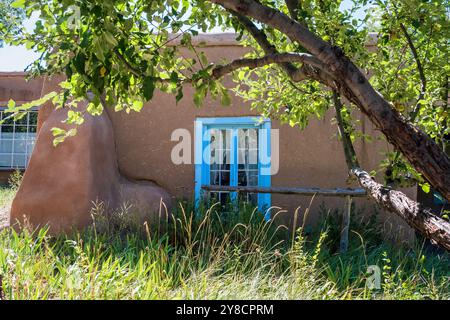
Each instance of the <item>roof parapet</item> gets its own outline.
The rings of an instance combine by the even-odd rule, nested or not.
[[[242,44],[237,40],[238,34],[233,32],[226,32],[222,33],[201,33],[197,35],[192,37],[192,45],[199,47],[227,46],[242,46]],[[179,46],[181,43],[181,34],[174,34],[169,37],[169,41],[167,43],[168,46]],[[376,46],[378,39],[378,33],[369,33],[368,38],[366,41],[366,47]]]

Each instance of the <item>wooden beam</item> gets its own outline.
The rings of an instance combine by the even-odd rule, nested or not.
[[[303,188],[281,187],[262,187],[240,186],[228,186],[206,185],[202,185],[201,188],[207,191],[224,191],[233,192],[256,193],[286,194],[309,195],[317,195],[335,197],[344,197],[348,196],[355,197],[362,197],[366,196],[366,192],[364,189],[360,188],[355,189],[349,188],[321,189],[323,188]]]
[[[341,237],[340,240],[340,253],[344,253],[346,252],[348,248],[349,230],[350,222],[350,218],[352,207],[352,197],[348,196],[347,197],[347,207],[343,214],[342,219]]]

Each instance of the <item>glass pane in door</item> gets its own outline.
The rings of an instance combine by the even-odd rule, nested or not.
[[[210,185],[230,186],[230,165],[232,129],[210,129],[210,150],[211,154],[210,171]],[[222,204],[226,204],[230,199],[230,193],[226,191],[222,191],[218,192],[210,192],[210,197],[213,202],[219,202]]]
[[[254,128],[250,128],[246,129],[238,129],[238,186],[258,186],[258,129]],[[239,193],[240,200],[242,200],[257,205],[257,193]]]

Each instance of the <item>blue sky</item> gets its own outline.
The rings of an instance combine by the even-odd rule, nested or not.
[[[23,46],[5,46],[2,48],[0,48],[0,71],[23,71],[26,67],[28,65],[38,58],[39,54],[30,50],[28,50]],[[34,27],[36,21],[36,17],[31,17],[31,19],[27,19],[24,23],[25,28],[29,31],[32,31]],[[350,0],[344,0],[341,5],[342,10],[349,9],[353,3]],[[360,18],[364,16],[364,10],[360,10],[356,15],[357,18]]]

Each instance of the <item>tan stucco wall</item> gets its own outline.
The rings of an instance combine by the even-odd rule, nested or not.
[[[194,138],[194,122],[197,117],[220,117],[257,115],[257,112],[250,110],[250,105],[233,95],[230,106],[222,106],[220,102],[207,99],[201,108],[196,108],[192,100],[193,88],[185,87],[184,97],[177,105],[173,95],[157,92],[152,101],[144,106],[140,113],[132,113],[108,111],[114,127],[119,166],[123,174],[135,179],[153,180],[177,197],[193,198],[194,189],[194,164],[174,165],[171,160],[171,150],[179,142],[170,140],[172,132],[179,128],[188,129]],[[293,128],[277,121],[272,121],[272,129],[279,129],[280,144],[279,146],[280,161],[278,173],[272,177],[272,186],[301,187],[346,187],[347,171],[341,144],[336,135],[337,127],[330,122],[334,115],[332,108],[324,120],[312,119],[308,127],[302,131],[297,127]],[[355,146],[362,166],[369,171],[377,168],[383,152],[388,145],[383,138],[372,142],[357,142]],[[287,210],[282,220],[288,223],[292,218],[295,208],[301,207],[300,214],[310,205],[311,197],[288,195],[272,195],[272,205],[281,207]],[[221,62],[224,56],[229,60],[240,57],[245,49],[239,46],[228,43],[221,45],[216,44],[202,48],[210,62]],[[324,201],[328,207],[342,208],[346,200],[338,198],[326,198],[316,197],[313,203],[312,210],[308,218],[309,222],[314,222],[318,217],[318,207]],[[361,114],[357,114],[363,132],[370,135],[380,135],[373,128],[370,122]],[[371,212],[374,204],[363,199],[356,202],[359,207],[366,206]],[[391,217],[394,225],[405,225],[395,217]],[[415,199],[415,189],[406,190]],[[191,147],[192,163],[194,160],[194,142]],[[388,221],[392,215],[382,213]],[[232,81],[226,81],[227,85],[232,86]],[[357,186],[354,182],[351,186]]]
[[[0,72],[0,105],[6,105],[9,100],[12,99],[19,103],[24,102],[31,101],[40,97],[43,83],[42,78],[26,80],[26,73],[22,72]]]

